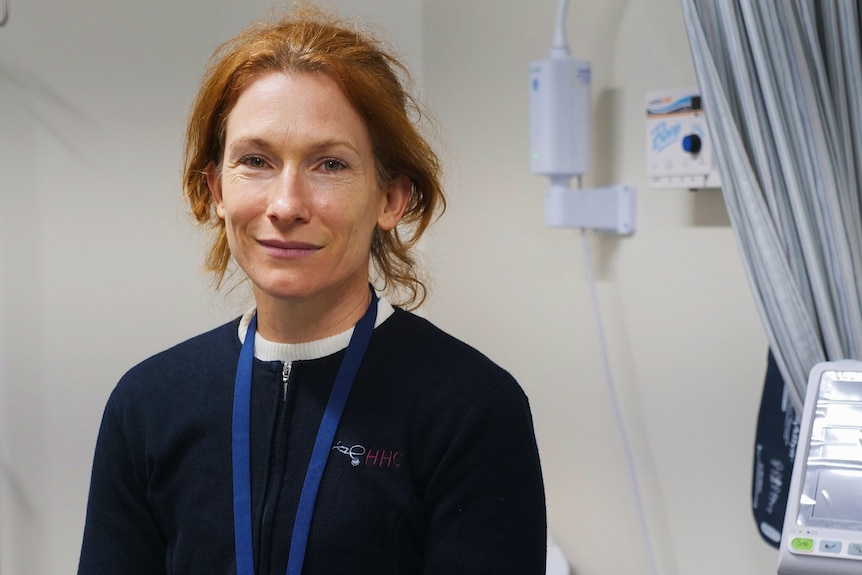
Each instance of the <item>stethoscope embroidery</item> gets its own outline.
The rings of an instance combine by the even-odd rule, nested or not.
[[[366,454],[366,448],[361,445],[354,445],[349,447],[345,445],[343,445],[340,440],[332,449],[349,456],[351,460],[351,465],[355,467],[359,466],[361,462],[360,457]]]

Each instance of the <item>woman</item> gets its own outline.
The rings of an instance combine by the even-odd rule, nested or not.
[[[411,250],[443,203],[437,158],[409,118],[413,105],[396,72],[404,68],[371,37],[311,9],[301,9],[276,23],[253,25],[217,50],[201,86],[188,126],[184,186],[193,214],[216,231],[207,264],[221,282],[232,259],[250,280],[256,307],[241,318],[146,360],[124,376],[108,400],[96,448],[79,574],[332,574],[543,573],[546,541],[543,485],[528,403],[517,382],[481,354],[377,294],[370,284],[374,280],[402,305],[419,305],[426,292],[413,270]]]

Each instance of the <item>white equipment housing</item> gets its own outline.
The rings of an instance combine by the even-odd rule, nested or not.
[[[778,575],[857,575],[862,572],[862,361],[844,360],[817,364],[810,372],[784,522],[779,555]]]

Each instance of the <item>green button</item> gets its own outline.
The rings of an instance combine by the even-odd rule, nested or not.
[[[791,548],[796,551],[805,552],[811,552],[814,547],[814,540],[809,538],[796,538],[791,541]]]

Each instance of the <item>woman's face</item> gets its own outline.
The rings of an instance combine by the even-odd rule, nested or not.
[[[315,301],[334,306],[360,294],[367,297],[370,248],[375,226],[388,232],[398,223],[410,192],[404,176],[383,190],[377,183],[371,139],[364,123],[334,81],[325,74],[271,72],[258,77],[244,89],[227,119],[223,166],[209,168],[208,179],[219,217],[224,220],[231,254],[253,283],[259,307],[264,299],[297,302]]]

